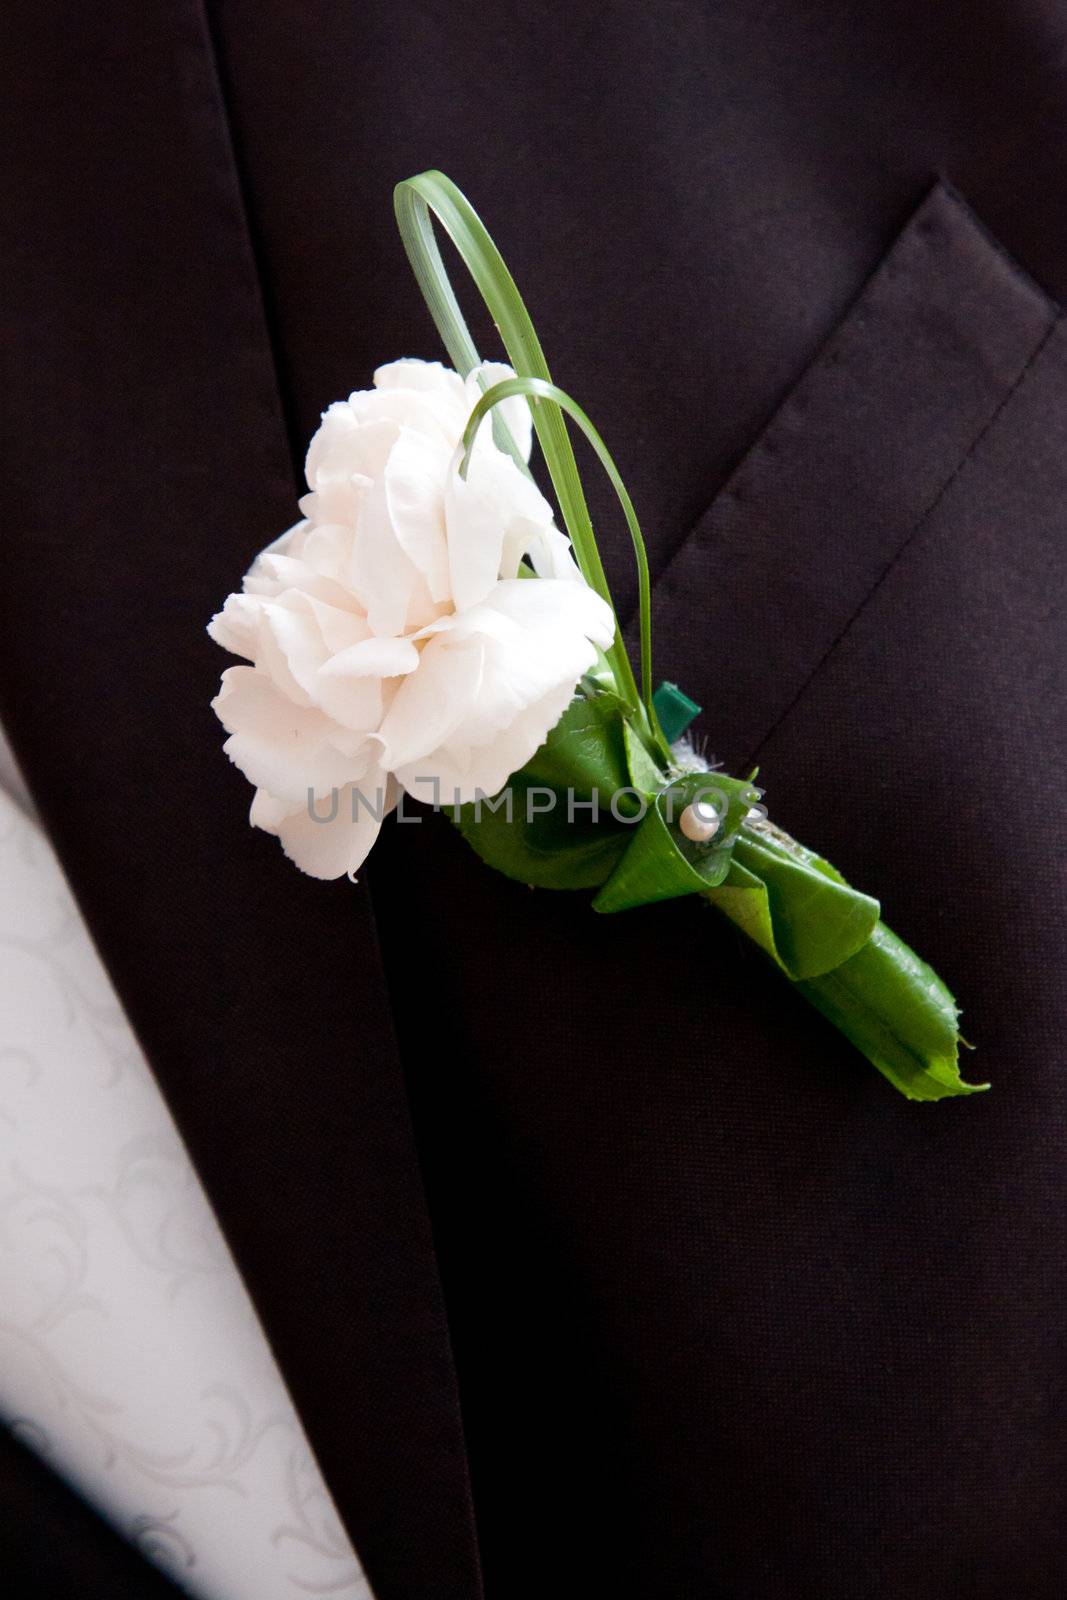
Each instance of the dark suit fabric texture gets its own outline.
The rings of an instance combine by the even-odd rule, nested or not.
[[[307,0],[147,0],[133,8],[10,0],[3,17],[3,559],[0,710],[90,927],[216,1208],[378,1600],[520,1600],[548,1595],[663,1600],[1060,1600],[1067,1591],[1065,1371],[1064,545],[1067,497],[1067,4],[1036,0],[617,4],[349,5]],[[483,868],[444,816],[386,829],[359,887],[306,880],[247,821],[248,785],[225,760],[209,703],[225,660],[203,628],[259,549],[295,520],[303,451],[323,409],[399,355],[443,357],[392,224],[393,183],[432,165],[450,174],[484,216],[528,302],[557,381],[585,406],[620,462],[650,543],[656,668],[705,707],[698,729],[731,772],[757,764],[771,814],[866,889],[958,994],[988,1096],[930,1107],[907,1104],[708,909],[691,900],[600,919],[580,896],[529,891]],[[154,1596],[163,1582],[55,1494],[19,1511],[36,1465],[3,1460],[9,1595]],[[630,539],[605,484],[589,470],[590,504],[621,616],[637,607]],[[463,288],[483,355],[499,355],[486,319]]]

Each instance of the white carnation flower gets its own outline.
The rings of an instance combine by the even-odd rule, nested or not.
[[[418,799],[464,802],[496,792],[530,759],[567,707],[579,679],[615,635],[612,611],[584,581],[544,496],[482,426],[465,481],[457,474],[463,428],[483,388],[513,374],[508,366],[487,363],[465,381],[441,364],[404,359],[378,369],[373,388],[330,406],[309,448],[303,520],[262,553],[208,628],[219,645],[252,663],[227,669],[213,706],[229,735],[224,749],[256,788],[250,821],[279,837],[287,855],[308,874],[335,878],[361,865],[401,787]],[[527,459],[531,443],[529,407],[518,398],[500,408]],[[517,577],[526,556],[539,577]]]

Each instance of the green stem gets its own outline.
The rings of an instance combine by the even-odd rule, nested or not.
[[[511,365],[520,377],[553,381],[526,307],[497,247],[462,192],[440,172],[429,171],[398,184],[393,199],[402,242],[433,320],[456,370],[465,377],[481,360],[451,285],[434,232],[433,219],[435,215],[457,249],[496,324]],[[585,580],[614,608],[565,424],[558,406],[533,408],[534,424],[565,525]],[[616,616],[616,635],[607,654],[619,693],[640,715],[642,707]],[[508,437],[504,445],[515,450]]]
[[[548,401],[575,421],[591,445],[612,485],[623,511],[632,539],[638,572],[641,669],[641,693],[649,727],[665,762],[670,762],[670,752],[661,734],[653,702],[651,648],[651,588],[647,552],[633,503],[611,455],[598,432],[584,411],[567,393],[551,382],[535,377],[517,377],[501,381],[484,393],[473,409],[463,435],[464,455],[459,469],[461,476],[466,477],[475,440],[481,423],[502,401],[519,396],[529,399],[536,419],[539,400]],[[575,551],[581,565],[581,551],[575,542]]]

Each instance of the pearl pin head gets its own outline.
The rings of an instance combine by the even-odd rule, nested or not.
[[[714,806],[708,800],[699,800],[686,806],[679,818],[679,828],[685,837],[695,843],[707,843],[713,838],[720,826],[720,817]]]

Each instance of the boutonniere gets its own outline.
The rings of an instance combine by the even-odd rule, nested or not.
[[[209,627],[215,641],[248,663],[226,669],[214,708],[227,731],[226,752],[255,787],[250,822],[275,835],[298,868],[323,879],[356,874],[386,816],[407,795],[446,810],[484,863],[532,887],[583,892],[595,912],[611,914],[694,893],[727,918],[904,1094],[920,1101],[976,1092],[959,1074],[958,1007],[944,983],[880,918],[880,904],[773,823],[754,779],[710,769],[684,736],[697,708],[672,684],[653,689],[650,581],[637,515],[610,453],[581,407],[553,383],[531,320],[500,254],[467,200],[445,176],[431,171],[397,186],[396,212],[405,248],[452,365],[400,359],[377,369],[372,386],[328,407],[308,452],[301,521],[262,552]],[[633,542],[638,574],[641,654],[636,675],[623,645],[567,428],[584,433],[616,493]],[[455,297],[434,235],[434,216],[456,246],[500,332],[510,365],[481,361]],[[566,533],[528,471],[534,435],[542,452]]]

